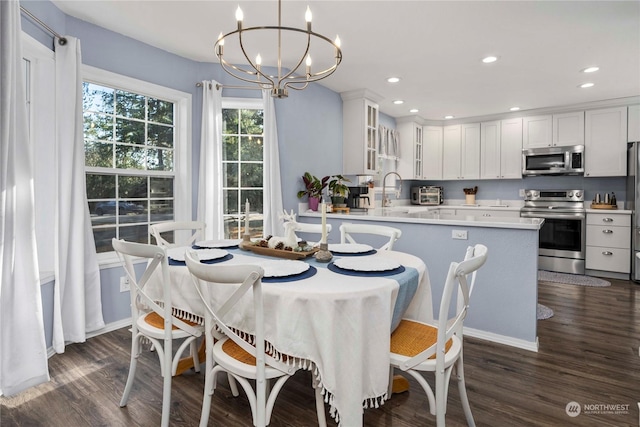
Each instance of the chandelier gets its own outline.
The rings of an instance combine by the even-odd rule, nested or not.
[[[282,26],[282,17],[281,0],[278,0],[278,26],[260,26],[243,28],[243,13],[239,6],[236,11],[237,29],[226,34],[220,34],[215,45],[215,51],[222,67],[227,73],[240,80],[254,84],[261,88],[270,90],[272,96],[278,98],[287,98],[289,89],[301,90],[306,88],[309,83],[321,80],[333,74],[342,60],[342,54],[339,36],[333,41],[325,36],[312,31],[312,15],[308,6],[305,13],[306,29]],[[263,40],[267,38],[267,33],[273,34],[277,31],[277,75],[270,75],[262,71],[262,58],[259,52],[253,61],[249,56],[245,44],[250,34],[258,40]],[[299,46],[293,46],[299,51],[297,59],[291,62],[292,65],[283,68],[283,35],[289,38],[296,37],[300,40]],[[333,56],[329,60],[325,59],[325,69],[318,71],[312,70],[312,62],[310,54],[312,40],[319,43],[327,52],[326,56]],[[225,40],[233,40],[237,42],[246,62],[246,65],[235,65],[226,60],[224,56]],[[302,67],[303,61],[305,65],[303,73]]]

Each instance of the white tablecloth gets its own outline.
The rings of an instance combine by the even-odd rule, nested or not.
[[[317,374],[327,393],[333,415],[336,411],[340,424],[349,427],[362,425],[363,407],[376,406],[385,400],[388,384],[390,326],[399,286],[396,276],[380,277],[359,277],[340,274],[328,270],[326,265],[309,258],[309,263],[318,269],[313,277],[298,281],[263,283],[266,339],[277,351],[298,358]],[[405,316],[428,321],[432,320],[431,289],[425,263],[413,255],[392,251],[379,251],[374,257],[385,257],[395,259],[407,269],[401,279],[417,275],[418,288],[406,312]],[[202,306],[187,268],[183,266],[170,266],[170,279],[172,283],[172,300],[175,307],[197,315],[203,315]],[[230,320],[230,324],[240,330],[253,331],[252,309],[248,308]],[[224,264],[244,264],[257,262],[255,254],[232,249],[233,258]],[[224,286],[219,285],[213,293],[225,297]],[[154,291],[150,291],[150,296],[154,297]],[[249,307],[248,299],[244,304]]]

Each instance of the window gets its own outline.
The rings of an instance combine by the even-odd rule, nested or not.
[[[86,184],[88,201],[97,252],[113,252],[111,241],[113,237],[141,243],[155,243],[149,232],[149,225],[163,221],[191,219],[190,184],[188,147],[188,138],[186,128],[187,106],[191,104],[190,95],[87,67],[92,71],[84,74],[83,97]]]
[[[224,224],[226,238],[240,238],[244,231],[245,203],[248,199],[250,205],[249,226],[251,235],[255,237],[263,236],[263,164],[264,160],[263,131],[264,112],[261,99],[255,99],[231,100],[223,100],[222,119],[223,117],[222,134],[223,147],[222,152],[223,170]]]

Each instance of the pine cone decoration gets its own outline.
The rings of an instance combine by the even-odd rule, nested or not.
[[[294,251],[292,250],[294,249],[289,246],[285,246],[284,249],[286,251]]]
[[[284,243],[282,242],[278,242],[275,247],[275,249],[282,250],[284,247]]]

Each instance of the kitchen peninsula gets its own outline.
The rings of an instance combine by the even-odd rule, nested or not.
[[[491,216],[485,216],[486,209],[456,209],[452,211],[453,206],[434,207],[414,206],[395,206],[345,214],[327,214],[327,222],[333,226],[328,238],[329,243],[340,242],[339,226],[344,222],[364,221],[371,223],[396,227],[402,230],[402,236],[394,246],[396,250],[413,254],[423,259],[427,266],[432,287],[434,316],[438,314],[438,306],[450,262],[461,260],[464,256],[467,246],[481,243],[489,248],[488,260],[478,273],[465,326],[465,334],[476,337],[533,351],[538,349],[536,319],[537,299],[538,235],[543,220],[523,218],[515,215],[515,208],[490,208]],[[319,222],[320,213],[300,210],[299,222]],[[376,246],[375,237],[362,238],[362,242]]]

